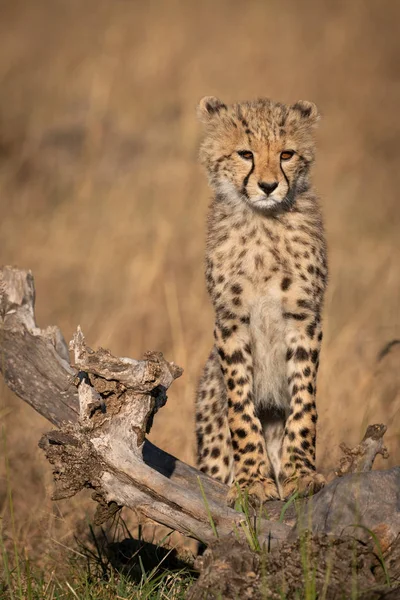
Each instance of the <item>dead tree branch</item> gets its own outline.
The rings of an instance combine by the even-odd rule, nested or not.
[[[385,459],[389,457],[388,451],[383,442],[383,437],[388,428],[383,424],[376,424],[368,426],[362,442],[353,448],[349,448],[345,443],[340,444],[340,448],[344,454],[340,461],[340,465],[336,473],[337,476],[342,476],[351,473],[367,472],[371,470],[375,458],[379,453]]]
[[[94,497],[100,504],[98,519],[105,518],[119,506],[126,506],[155,521],[208,543],[215,537],[211,524],[212,520],[220,536],[226,535],[236,526],[240,532],[243,515],[227,507],[225,501],[226,487],[154,446],[145,437],[155,413],[166,402],[166,391],[173,380],[181,374],[181,369],[156,353],[148,353],[143,361],[116,358],[103,348],[94,353],[86,344],[79,328],[71,345],[76,365],[70,366],[67,346],[58,328],[52,327],[43,331],[36,327],[34,315],[34,285],[32,273],[5,266],[0,272],[1,358],[0,367],[7,385],[19,396],[60,429],[46,434],[40,443],[53,467],[56,484],[54,499],[69,497],[84,487],[94,488]],[[272,543],[285,538],[290,529],[283,524],[264,521],[261,534]],[[208,506],[203,502],[202,487]]]

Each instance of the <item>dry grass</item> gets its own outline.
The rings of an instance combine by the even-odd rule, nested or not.
[[[399,5],[394,0],[321,2],[209,0],[127,1],[119,0],[3,0],[0,24],[0,215],[1,262],[32,269],[36,279],[38,324],[59,324],[68,340],[79,322],[92,346],[100,344],[121,355],[139,357],[148,349],[159,350],[185,368],[185,375],[173,387],[167,407],[157,416],[151,439],[183,460],[194,462],[193,397],[197,378],[212,342],[212,313],[203,278],[204,219],[209,195],[206,180],[196,161],[200,130],[195,118],[195,104],[203,94],[216,94],[229,101],[265,95],[288,102],[302,98],[315,100],[325,116],[319,133],[319,155],[315,178],[323,200],[330,254],[331,277],[325,312],[325,338],[319,382],[319,466],[327,472],[334,462],[339,441],[357,442],[367,422],[386,422],[389,426],[390,464],[399,463],[399,346],[378,364],[375,357],[385,343],[400,336],[399,303],[399,120],[400,86],[397,78]],[[50,426],[0,384],[0,420],[6,433],[18,544],[47,561],[57,544],[70,545],[73,534],[85,529],[85,511],[93,509],[86,498],[52,504],[48,499],[49,469],[36,445],[40,434]],[[5,536],[10,533],[5,473],[2,459],[0,497]]]

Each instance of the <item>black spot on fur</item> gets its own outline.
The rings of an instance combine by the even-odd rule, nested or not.
[[[305,455],[305,454],[303,450],[301,448],[293,447],[292,450],[292,454],[297,457],[295,458],[304,457]]]
[[[224,350],[220,347],[217,347],[217,350],[218,354],[223,361],[225,361],[226,358]]]
[[[245,429],[240,428],[235,430],[235,434],[241,439],[244,439],[246,436],[247,434]]]
[[[220,330],[223,341],[226,341],[232,334],[232,329],[227,327],[224,327],[224,326],[220,328]]]
[[[304,299],[300,299],[296,302],[299,307],[307,309],[312,310],[312,305],[308,300]]]
[[[316,364],[318,360],[319,356],[319,351],[316,349],[311,351],[311,359],[312,363]]]
[[[305,348],[301,346],[298,346],[295,353],[295,359],[299,361],[304,361],[308,359],[309,357],[309,355]]]
[[[305,313],[301,313],[285,312],[283,315],[285,319],[293,319],[299,321],[303,321],[306,319],[308,315]]]
[[[314,465],[307,459],[305,459],[304,462],[304,466],[305,466],[312,471],[315,471],[315,465]]]
[[[243,354],[241,350],[235,350],[229,358],[229,360],[227,356],[227,360],[228,364],[240,364],[244,362],[244,358]]]
[[[232,390],[235,388],[235,383],[233,379],[231,378],[229,378],[227,382],[228,387],[231,391]]]
[[[243,452],[246,453],[254,452],[256,450],[256,446],[254,443],[248,442],[244,448],[243,447]]]
[[[241,294],[243,290],[242,288],[239,284],[235,284],[231,286],[231,289],[232,293],[239,295]]]
[[[305,107],[300,103],[295,103],[292,108],[300,113],[303,118],[307,118],[310,117],[312,108],[309,106],[310,107]]]
[[[197,445],[199,449],[203,446],[203,436],[202,432],[198,431],[196,433],[197,441]]]
[[[315,334],[316,324],[314,321],[307,326],[306,331],[307,335],[311,338],[309,339],[313,339]]]
[[[292,282],[292,280],[288,277],[284,277],[281,283],[281,289],[284,291],[286,291],[290,286]]]

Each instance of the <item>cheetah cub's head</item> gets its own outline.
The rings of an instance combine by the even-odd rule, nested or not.
[[[314,142],[313,131],[319,118],[317,107],[312,102],[300,101],[290,106],[264,99],[227,106],[216,97],[205,97],[199,102],[198,115],[205,127],[205,136],[200,153],[201,162],[205,165],[211,185],[219,196],[225,200],[236,204],[245,202],[256,210],[266,211],[283,210],[290,208],[295,201],[296,195],[307,190],[309,186],[309,171],[314,158]]]

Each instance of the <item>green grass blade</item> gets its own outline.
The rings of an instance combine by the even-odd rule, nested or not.
[[[297,499],[299,495],[297,491],[289,497],[289,498],[285,503],[281,510],[281,512],[279,518],[279,523],[283,523],[283,520],[286,512],[293,502]]]
[[[206,510],[210,525],[215,536],[218,540],[219,536],[218,532],[213,518],[211,512],[208,501],[206,497],[204,489],[201,480],[199,476],[197,476],[198,483],[201,491],[201,493]]]

